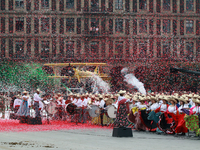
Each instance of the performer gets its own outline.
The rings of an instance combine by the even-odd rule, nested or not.
[[[88,98],[88,94],[82,94],[81,101],[82,99],[82,108],[83,122],[81,123],[86,123],[87,119],[87,114],[88,110],[87,106],[88,108],[88,101],[91,99]]]
[[[22,100],[23,100],[17,113],[18,116],[20,116],[20,123],[27,123],[27,118],[30,114],[30,110],[28,106],[28,101],[29,97],[27,96],[28,94],[28,92],[26,91],[23,92]]]
[[[160,128],[159,129],[164,132],[168,134],[175,134],[175,129],[178,123],[177,118],[178,109],[176,105],[177,101],[176,102],[175,97],[177,100],[177,97],[170,96],[169,98],[168,96],[168,102],[169,100],[170,104],[167,109],[167,110],[164,114],[164,118],[160,117],[163,119],[164,119],[166,126],[169,126],[166,129]]]
[[[200,103],[199,96],[195,95],[194,95],[192,99],[192,100],[195,105],[195,107],[194,105],[191,109],[190,107],[190,112],[188,116],[187,114],[184,118],[184,119],[186,123],[186,127],[191,131],[195,132],[197,137],[198,136],[200,135],[200,105],[199,107]]]
[[[40,94],[41,91],[38,89],[37,89],[35,94],[34,95],[33,99],[34,101],[34,106],[36,113],[35,117],[38,118],[36,117],[41,117],[41,115],[39,109],[39,101],[42,101],[44,99],[42,98],[41,98],[39,94]]]
[[[18,109],[19,109],[22,102],[22,100],[20,99],[22,99],[20,95],[17,95],[15,100],[14,101],[13,107],[14,111],[14,113],[17,113]]]
[[[155,111],[159,106],[158,102],[157,104],[157,99],[155,97],[151,96],[150,98],[151,102],[151,106],[148,106],[150,107],[146,110],[149,111]]]
[[[189,105],[188,107],[187,102],[184,98],[185,97],[180,97],[179,100],[180,104],[180,108],[179,106],[177,116],[177,123],[178,121],[177,126],[175,129],[175,132],[176,134],[181,133],[181,135],[186,135],[184,134],[188,132],[187,126],[186,128],[185,123],[184,117],[185,115],[182,110],[183,109],[189,109]]]
[[[81,96],[80,94],[77,94],[77,100],[74,104],[78,107],[75,109],[79,109],[79,115],[78,122],[81,123],[82,118],[81,113],[82,115],[82,107],[81,109],[82,105],[82,101]]]
[[[141,118],[141,113],[140,115],[141,111],[143,111],[147,109],[147,105],[145,104],[146,98],[147,97],[139,97],[139,102],[140,102],[137,106],[138,110],[139,111],[135,113],[135,121],[132,123],[135,123],[135,126],[134,126],[137,131],[145,131],[146,129],[145,125],[142,123]]]
[[[58,119],[63,119],[61,118],[65,119],[63,117],[65,116],[64,112],[65,100],[63,98],[61,93],[58,93],[57,95],[56,104],[57,102],[58,115]]]
[[[129,112],[129,106],[128,101],[129,103],[130,99],[126,99],[125,97],[126,91],[123,91],[121,90],[117,93],[121,96],[118,97],[118,108],[116,118],[114,125],[116,127],[127,127],[129,125],[128,121],[127,116]]]
[[[166,112],[169,105],[167,103],[167,98],[163,96],[159,96],[159,100],[162,100],[162,104],[161,102],[160,107],[155,110],[155,113],[162,112],[162,113]]]
[[[99,99],[100,103],[99,106],[101,113],[100,111],[101,124],[103,127],[103,118],[105,111],[105,109],[104,109],[106,106],[105,100],[104,102],[102,95],[101,97],[100,95]]]

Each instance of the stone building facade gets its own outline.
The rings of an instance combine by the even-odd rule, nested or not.
[[[30,61],[53,62],[109,62],[114,65],[120,63],[144,62],[148,60],[155,60],[164,59],[172,61],[200,61],[200,0],[0,0],[0,53],[1,60]]]

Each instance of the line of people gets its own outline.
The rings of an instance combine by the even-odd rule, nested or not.
[[[199,123],[200,113],[200,96],[196,94],[192,93],[189,94],[185,93],[173,93],[172,95],[168,94],[160,93],[152,93],[145,95],[138,93],[129,93],[125,91],[121,90],[117,93],[111,94],[88,94],[90,93],[82,94],[69,94],[67,99],[65,101],[61,93],[59,93],[52,97],[46,97],[46,101],[53,102],[51,101],[56,101],[57,111],[58,116],[60,116],[60,120],[64,115],[65,117],[67,112],[74,115],[76,108],[79,114],[78,119],[79,122],[86,123],[88,119],[88,113],[92,109],[91,106],[97,106],[99,109],[93,113],[95,113],[97,117],[92,118],[92,123],[97,124],[103,125],[114,122],[114,126],[119,127],[126,127],[130,125],[130,122],[134,124],[134,129],[141,131],[150,131],[163,132],[169,134],[179,134],[184,135],[189,131],[187,130],[195,131],[197,135],[200,133]],[[112,113],[117,115],[114,119],[108,116],[107,111],[109,106],[114,106],[117,111]],[[37,112],[39,112],[38,104],[36,98],[38,95],[38,101],[44,100],[39,96],[40,92],[39,89],[33,97],[33,98]],[[29,102],[30,98],[26,92],[23,92],[22,101],[27,101],[26,106],[30,106]],[[17,100],[20,96],[19,95],[14,103],[14,107],[20,106]],[[39,114],[35,115],[39,117]]]
[[[188,94],[184,93],[182,94],[174,93],[173,95],[157,94],[152,93],[147,95],[136,94],[132,99],[133,101],[133,107],[130,112],[128,116],[129,121],[133,123],[134,123],[134,128],[137,130],[141,131],[145,131],[147,130],[152,131],[163,132],[169,134],[177,134],[186,135],[184,134],[188,132],[188,129],[192,131],[195,131],[197,135],[199,135],[199,131],[200,107],[200,96],[196,94]],[[191,119],[191,118],[195,118],[196,122]],[[195,126],[195,129],[193,129],[193,126]]]

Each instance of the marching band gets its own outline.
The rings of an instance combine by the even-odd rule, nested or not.
[[[44,97],[40,97],[42,92],[38,89],[33,96],[33,101],[27,91],[23,91],[23,96],[17,95],[13,105],[15,113],[20,116],[21,115],[29,115],[30,108],[35,110],[35,117],[41,117],[44,110],[46,111],[49,116],[53,119],[66,120],[66,117],[70,118],[72,121],[76,121],[86,123],[90,118],[92,123],[101,125],[110,124],[117,126],[127,126],[132,124],[136,130],[145,131],[143,130],[163,132],[169,134],[178,134],[185,135],[188,131],[188,129],[196,132],[196,134],[200,134],[199,122],[200,114],[200,96],[194,93],[181,92],[177,93],[170,94],[160,93],[149,93],[146,95],[137,92],[135,93],[129,93],[125,91],[121,90],[117,93],[97,94],[88,93],[80,94],[82,93],[75,94],[71,93],[67,95],[67,99],[64,101],[63,94],[59,93],[52,95],[48,95]],[[191,118],[194,118],[198,120],[198,122],[191,122]],[[105,119],[109,120],[105,124]],[[192,128],[195,126],[197,128]]]

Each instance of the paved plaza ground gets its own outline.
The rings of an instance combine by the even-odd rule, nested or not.
[[[177,137],[170,135],[158,135],[154,133],[133,131],[133,137],[126,138],[122,138],[112,137],[112,128],[105,128],[101,129],[87,129],[65,130],[51,131],[29,132],[0,132],[0,150],[55,150],[114,150],[131,150],[133,149],[142,150],[188,150],[193,149],[191,150],[196,150],[200,148],[200,139],[196,138],[182,137]]]

